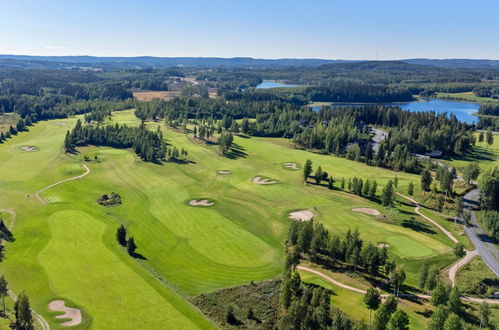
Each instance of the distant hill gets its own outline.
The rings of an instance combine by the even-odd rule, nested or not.
[[[275,59],[258,59],[246,57],[229,58],[209,57],[151,57],[147,56],[139,57],[104,57],[82,56],[38,56],[16,55],[0,55],[0,65],[27,67],[39,67],[62,68],[70,66],[84,67],[85,66],[113,68],[157,68],[177,66],[190,67],[253,67],[257,68],[274,67],[305,66],[317,66],[329,63],[338,63],[351,62],[353,61],[317,59],[295,59],[291,58]]]
[[[453,68],[459,68],[482,69],[499,69],[499,60],[475,59],[426,59],[422,58],[420,59],[407,59],[402,61],[407,63],[432,66],[440,67]]]
[[[218,57],[153,57],[149,56],[133,57],[105,57],[83,56],[41,56],[19,55],[0,55],[0,66],[32,68],[64,69],[69,68],[85,68],[122,69],[145,68],[161,68],[178,66],[203,68],[216,67],[239,68],[277,68],[298,66],[307,67],[314,67],[329,64],[357,63],[361,62],[368,63],[382,62],[391,63],[405,63],[437,67],[450,68],[499,69],[499,60],[465,59],[407,59],[396,61],[374,61],[318,59],[314,58],[306,59],[290,58],[272,59],[259,59],[247,57],[224,58]]]

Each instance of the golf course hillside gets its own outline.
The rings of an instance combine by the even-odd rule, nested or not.
[[[377,182],[379,195],[388,181],[397,178],[398,190],[405,192],[411,182],[419,189],[419,176],[375,167],[342,158],[317,154],[292,148],[286,139],[234,136],[233,143],[241,153],[240,157],[224,157],[214,145],[196,143],[186,134],[169,128],[160,122],[145,122],[146,127],[154,132],[160,129],[167,143],[187,150],[188,161],[155,163],[142,161],[131,149],[87,146],[77,148],[77,153],[65,153],[63,144],[66,132],[74,127],[79,117],[42,121],[0,145],[0,210],[3,220],[10,224],[15,241],[5,243],[5,259],[0,265],[0,271],[8,279],[9,289],[16,293],[24,292],[30,297],[31,307],[55,329],[64,327],[69,320],[74,328],[111,329],[158,329],[167,324],[169,329],[216,328],[214,323],[190,302],[194,297],[226,288],[279,277],[284,267],[284,245],[292,221],[320,221],[329,232],[343,235],[348,230],[358,229],[363,241],[387,247],[389,257],[405,267],[408,286],[417,287],[418,271],[422,264],[444,268],[456,259],[452,251],[455,243],[437,228],[414,212],[414,205],[397,196],[392,207],[384,208],[376,198],[364,198],[341,189],[339,183],[355,177]],[[302,169],[307,159],[334,178],[333,189],[311,182],[304,184]],[[107,121],[111,124],[141,125],[132,110],[115,112]],[[128,237],[133,237],[135,248],[132,255],[116,241],[116,231],[122,224]],[[120,198],[119,203],[103,206],[96,201],[111,192]],[[406,309],[421,324],[426,324],[425,317]],[[36,152],[27,152],[22,146],[36,146]],[[74,314],[68,318],[55,318],[64,312]]]

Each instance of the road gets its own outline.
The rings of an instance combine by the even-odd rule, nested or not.
[[[371,127],[371,133],[374,133],[374,136],[372,138],[372,145],[373,151],[377,153],[378,152],[380,143],[384,140],[385,140],[388,134],[388,133],[382,130],[377,128]]]
[[[484,261],[495,274],[499,277],[499,249],[487,239],[487,235],[483,231],[476,218],[474,209],[478,206],[478,202],[480,195],[479,189],[475,188],[463,196],[463,204],[471,210],[471,226],[462,225],[467,235],[475,247],[478,253],[482,257]]]

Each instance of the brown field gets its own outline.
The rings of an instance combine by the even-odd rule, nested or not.
[[[176,97],[180,94],[179,92],[165,91],[135,91],[137,92],[133,92],[133,97],[140,101],[150,101],[155,99],[166,100],[170,100]]]
[[[7,114],[1,114],[0,117],[0,132],[6,132],[9,130],[9,126],[11,125],[14,126],[16,125],[19,118],[20,117],[16,114],[9,113]]]

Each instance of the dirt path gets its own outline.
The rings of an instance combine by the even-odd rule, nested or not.
[[[434,220],[421,213],[420,210],[421,205],[413,199],[402,194],[398,192],[397,191],[397,195],[398,195],[412,202],[412,203],[416,205],[415,210],[416,213],[425,219],[430,222],[438,228],[450,239],[455,243],[459,243],[459,241],[447,230],[439,224]]]
[[[59,181],[39,190],[35,192],[35,195],[38,200],[43,204],[47,204],[47,203],[40,195],[40,193],[65,182],[81,179],[90,173],[90,171],[89,167],[85,164],[82,165],[85,169],[85,173],[82,174],[77,176]]]
[[[366,294],[366,290],[361,289],[353,287],[337,281],[325,274],[317,270],[308,267],[297,265],[296,269],[312,273],[321,277],[327,281],[333,284],[345,289],[362,294]],[[499,304],[499,299],[474,298],[462,296],[461,300],[476,303]],[[416,297],[422,299],[431,299],[431,295],[419,294],[399,294],[399,297]],[[391,295],[389,294],[382,294],[381,297],[385,298]]]
[[[39,323],[43,330],[50,330],[51,328],[47,321],[42,316],[32,309],[31,310],[32,314],[35,320]],[[17,295],[16,295],[10,290],[8,290],[8,293],[11,298],[15,301],[17,301]]]
[[[13,227],[17,216],[16,212],[10,209],[0,209],[0,212],[2,212],[10,214],[12,218],[9,224],[8,225],[8,229],[11,230],[12,230]]]
[[[466,250],[466,255],[451,266],[448,271],[449,273],[449,279],[453,287],[455,286],[455,278],[458,270],[469,262],[474,256],[478,255],[478,253],[476,250],[470,251]]]

